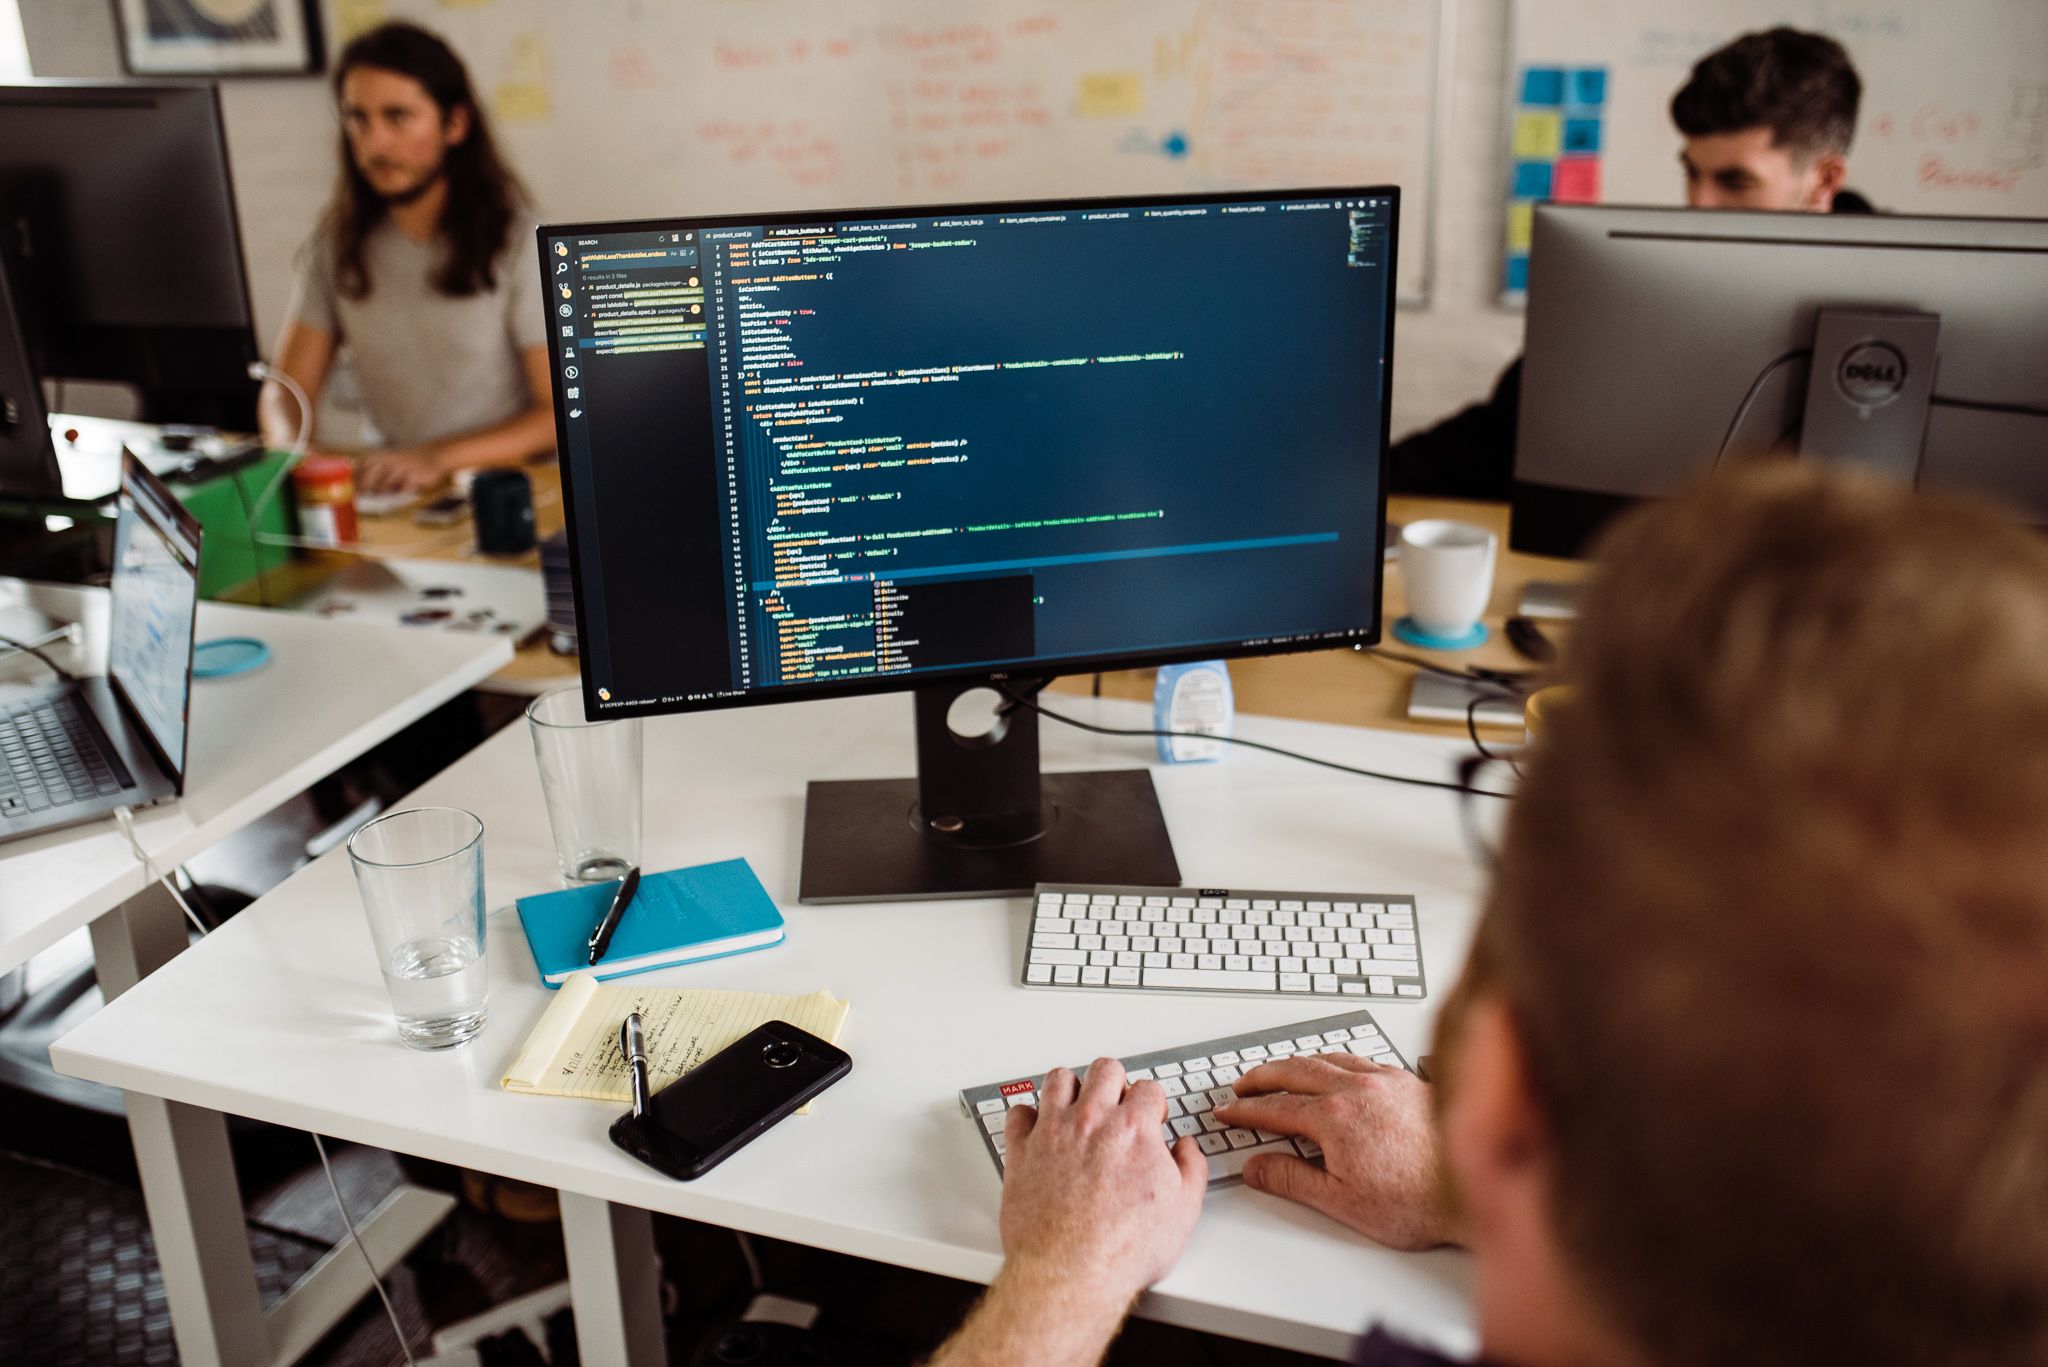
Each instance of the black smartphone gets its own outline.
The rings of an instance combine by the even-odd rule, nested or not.
[[[770,1020],[653,1095],[643,1118],[627,1113],[611,1126],[610,1137],[621,1149],[667,1175],[685,1181],[704,1174],[850,1072],[850,1055],[831,1044],[789,1023]]]

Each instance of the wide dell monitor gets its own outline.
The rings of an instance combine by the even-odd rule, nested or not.
[[[1179,884],[1179,873],[1147,771],[1040,775],[1035,714],[1020,705],[1055,675],[1378,641],[1398,190],[1374,188],[1035,202],[544,226],[539,230],[587,712],[601,719],[898,690],[916,693],[918,778],[811,784],[800,895],[807,901],[1017,893],[1040,881]],[[993,682],[1011,699],[994,731],[963,738],[946,720],[959,694]]]
[[[1995,497],[2032,522],[2048,524],[2048,221],[2016,219],[1740,212],[1609,206],[1539,205],[1534,217],[1511,535],[1516,550],[1577,556],[1606,519],[1637,500],[1669,494],[1723,460],[1775,454],[1851,464],[1923,486],[1971,490]]]

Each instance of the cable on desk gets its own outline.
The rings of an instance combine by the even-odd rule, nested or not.
[[[75,683],[77,678],[37,647],[4,635],[0,635],[0,644],[32,655],[51,669],[64,680]]]
[[[1101,727],[1053,712],[1013,692],[1005,684],[997,683],[993,687],[1013,704],[1045,718],[1083,731],[1110,736],[1186,738],[1228,743],[1359,776],[1398,784],[1474,794],[1508,800],[1513,795],[1469,787],[1460,783],[1397,775],[1352,766],[1233,736],[1219,736],[1201,732]]]
[[[408,1367],[418,1367],[389,1296],[341,1195],[321,1138],[316,1132],[308,1131],[318,1154],[337,1208],[341,1214],[351,1240],[361,1255],[395,1333]]]
[[[124,805],[115,808],[113,814],[117,824],[129,843],[132,850],[149,875],[164,887],[202,937],[209,933],[208,928],[195,913],[167,874],[160,870],[140,843],[133,828],[131,807]]]

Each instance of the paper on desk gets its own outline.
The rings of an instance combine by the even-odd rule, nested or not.
[[[768,1020],[782,1020],[835,1044],[850,1005],[823,990],[803,997],[725,990],[663,988],[630,981],[599,982],[592,973],[573,974],[555,995],[501,1084],[508,1091],[625,1102],[632,1100],[629,1073],[619,1047],[620,1027],[628,1013],[639,1011],[649,1058],[650,1089],[658,1090]]]

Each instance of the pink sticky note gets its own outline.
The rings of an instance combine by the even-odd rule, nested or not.
[[[1597,203],[1600,198],[1600,160],[1596,157],[1564,157],[1555,162],[1551,195],[1553,200],[1560,203]]]

